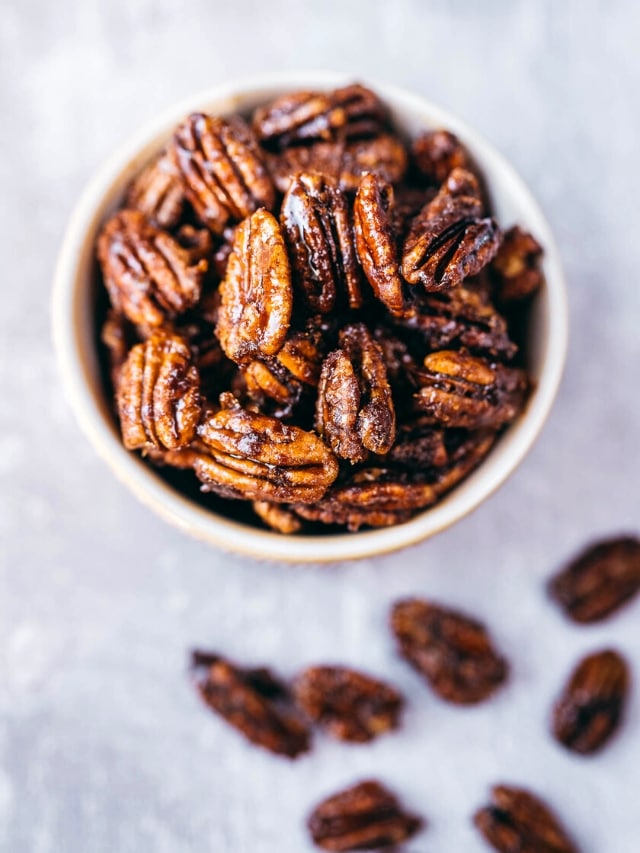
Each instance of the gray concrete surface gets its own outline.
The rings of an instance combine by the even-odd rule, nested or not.
[[[481,853],[485,848],[468,821],[492,782],[503,779],[530,785],[553,801],[585,853],[637,853],[640,843],[640,697],[636,689],[621,736],[595,760],[574,759],[556,747],[546,733],[550,701],[579,653],[607,644],[622,648],[640,673],[640,601],[599,627],[576,629],[546,603],[543,582],[556,565],[592,536],[639,527],[640,311],[638,215],[640,112],[640,10],[632,0],[507,1],[331,0],[216,3],[161,0],[5,0],[0,9],[0,258],[2,262],[0,440],[0,849],[9,853],[296,853],[309,850],[302,819],[316,799],[361,776],[379,775],[429,820],[429,828],[408,847],[409,853]],[[161,108],[192,91],[246,72],[299,67],[335,68],[408,86],[443,104],[479,128],[514,162],[538,195],[556,231],[570,283],[572,335],[566,378],[552,417],[533,454],[504,488],[464,522],[434,540],[404,553],[350,565],[320,568],[268,566],[221,554],[178,534],[142,508],[102,465],[74,424],[57,378],[48,331],[51,271],[68,215],[85,181],[111,149]],[[410,703],[403,730],[368,747],[342,747],[319,737],[314,754],[292,765],[252,749],[201,708],[185,679],[186,650],[197,643],[251,661],[270,661],[287,675],[311,661],[342,660],[386,675],[406,691]],[[385,625],[388,606],[397,595],[428,594],[486,618],[514,663],[511,684],[492,702],[469,711],[443,706],[396,660]]]

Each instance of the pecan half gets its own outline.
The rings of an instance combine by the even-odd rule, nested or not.
[[[308,818],[308,827],[314,843],[323,849],[340,853],[357,850],[374,850],[394,846],[411,837],[424,825],[422,819],[406,812],[393,794],[377,781],[368,780],[340,792],[326,799],[317,806]]]
[[[550,593],[569,617],[578,623],[591,623],[602,619],[617,611],[623,604],[633,598],[640,590],[640,539],[630,536],[623,536],[595,543],[581,553],[550,582]]]
[[[304,172],[293,179],[282,203],[281,222],[291,256],[295,283],[313,313],[327,314],[333,310],[341,287],[346,287],[349,307],[358,309],[362,302],[360,287],[360,271],[356,256],[347,198],[334,182],[323,175]]]
[[[354,229],[356,249],[362,267],[375,295],[393,315],[401,317],[408,313],[403,290],[404,284],[400,272],[400,256],[398,235],[395,228],[393,212],[394,200],[393,187],[374,174],[366,174],[361,180],[354,202]]]
[[[414,372],[414,378],[419,388],[414,397],[415,408],[440,426],[475,429],[483,427],[498,428],[514,419],[523,407],[528,384],[525,372],[516,368],[511,368],[463,353],[444,350],[428,355],[424,360],[424,368]]]
[[[478,811],[474,816],[474,823],[485,839],[500,853],[578,853],[578,849],[567,835],[564,829],[545,803],[529,791],[506,785],[499,785],[492,789],[492,803]]]
[[[412,153],[413,159],[420,172],[427,178],[429,182],[438,186],[444,182],[452,170],[458,168],[469,169],[469,158],[465,148],[454,134],[443,129],[420,134],[412,143]]]
[[[172,236],[151,224],[140,211],[122,210],[110,218],[103,228],[98,239],[98,256],[104,279],[113,307],[123,312],[133,323],[157,327],[169,318],[177,316],[195,305],[200,297],[202,281],[208,267],[206,260],[202,259],[194,263],[191,253],[182,247]]]
[[[408,599],[397,602],[393,607],[391,617],[391,627],[398,642],[402,656],[426,679],[442,699],[458,704],[474,704],[487,698],[505,681],[508,671],[507,662],[495,651],[485,626],[461,613],[418,599]]]
[[[207,449],[209,457],[199,459],[193,468],[204,484],[203,489],[217,492],[225,497],[278,502],[314,502],[321,498],[338,475],[338,464],[332,453],[316,435],[271,417],[237,407],[225,409],[204,419],[197,432]]]
[[[410,420],[398,425],[396,441],[387,455],[388,462],[413,470],[425,471],[434,468],[441,468],[448,464],[449,456],[446,446],[444,431],[433,426],[431,419],[417,416]]]
[[[492,263],[491,267],[496,279],[496,294],[499,301],[504,303],[517,301],[527,298],[538,290],[544,279],[539,264],[544,250],[531,234],[522,230],[519,226],[514,226],[505,233],[500,247]]]
[[[289,260],[280,228],[274,216],[263,208],[246,218],[237,229],[224,280],[220,286],[220,304],[216,331],[223,349],[229,358],[240,364],[244,364],[259,356],[271,356],[278,352],[286,339],[292,310],[292,292]]]
[[[414,220],[404,244],[402,263],[402,272],[406,280],[413,284],[422,284],[427,291],[437,291],[457,286],[468,276],[475,275],[493,259],[499,247],[501,236],[496,221],[484,215],[478,182],[471,173],[463,169],[454,169],[434,199],[426,205]]]
[[[307,669],[296,678],[293,688],[294,701],[308,718],[325,729],[330,734],[340,740],[358,742],[368,742],[380,734],[397,727],[404,700],[399,692],[382,681],[348,668],[337,666],[315,666]]]
[[[346,327],[340,332],[339,341],[340,348],[331,353],[324,362],[319,384],[316,411],[316,429],[338,456],[352,462],[363,461],[369,451],[378,454],[385,454],[390,450],[395,438],[395,412],[382,351],[364,324],[358,323]]]
[[[190,348],[181,337],[157,329],[146,341],[135,346],[131,349],[121,370],[117,396],[117,403],[124,445],[128,449],[151,447],[170,450],[181,448],[189,444],[193,438],[201,412],[198,371],[193,364]]]
[[[206,705],[244,735],[249,741],[274,753],[292,758],[310,750],[310,736],[306,727],[296,715],[291,704],[287,702],[287,691],[266,669],[252,670],[243,669],[215,654],[195,651],[192,655],[192,665],[196,689]]]
[[[249,127],[239,115],[224,119],[197,113],[189,116],[177,129],[169,149],[169,154],[181,181],[186,196],[201,222],[217,234],[222,234],[228,224],[239,222],[261,207],[272,209],[275,202],[275,189],[259,147]]]
[[[281,505],[267,501],[254,501],[252,507],[257,516],[270,528],[280,533],[289,534],[299,532],[302,526],[300,518],[291,511]]]
[[[125,206],[143,213],[149,219],[162,228],[170,229],[178,224],[182,216],[185,204],[184,191],[173,164],[164,151],[149,163],[132,182],[125,197]]]
[[[615,651],[605,650],[585,657],[572,674],[554,708],[553,717],[553,733],[557,740],[568,749],[583,754],[590,754],[602,748],[618,728],[622,717],[629,689],[629,671],[624,658]]]

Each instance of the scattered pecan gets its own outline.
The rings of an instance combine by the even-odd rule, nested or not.
[[[522,230],[518,225],[505,232],[502,243],[492,263],[491,267],[496,279],[496,294],[499,301],[505,303],[521,300],[530,296],[538,290],[544,280],[539,264],[544,250],[531,234]]]
[[[326,799],[315,808],[308,819],[308,827],[314,843],[323,849],[340,853],[357,850],[376,850],[397,845],[412,836],[423,827],[422,819],[406,812],[393,794],[377,781],[367,780]]]
[[[162,228],[170,229],[178,224],[182,216],[185,204],[184,191],[173,164],[164,151],[147,165],[132,182],[125,197],[125,207],[142,212],[150,220]]]
[[[144,342],[132,347],[121,370],[117,396],[118,409],[124,445],[129,449],[152,447],[170,450],[181,448],[189,444],[193,438],[201,412],[198,371],[192,362],[191,352],[185,341],[179,336],[158,329]]]
[[[292,292],[289,262],[283,237],[275,216],[261,208],[247,218],[237,229],[224,280],[220,286],[221,300],[216,331],[223,349],[228,357],[240,364],[249,363],[254,357],[275,355],[280,349],[286,338],[292,310]]]
[[[254,511],[259,518],[270,528],[280,533],[289,534],[299,532],[302,527],[302,523],[299,517],[294,513],[280,504],[267,501],[254,501],[252,505]]]
[[[340,740],[358,742],[368,742],[380,734],[397,727],[404,700],[399,692],[382,681],[345,667],[335,666],[315,666],[304,671],[294,682],[293,693],[295,702],[308,718],[325,729],[330,734]]]
[[[556,739],[568,749],[583,754],[590,754],[602,748],[619,726],[629,690],[629,670],[623,657],[615,651],[605,650],[585,657],[572,674],[554,708],[553,719],[553,732]]]
[[[286,702],[287,692],[267,669],[253,670],[241,669],[218,655],[194,651],[192,655],[192,664],[196,689],[209,708],[221,716],[253,743],[277,754],[294,758],[310,749],[310,736],[306,727],[296,715],[290,703]]]
[[[303,173],[293,178],[283,201],[281,215],[281,224],[292,260],[295,284],[314,313],[327,314],[335,308],[340,287],[346,287],[349,308],[361,307],[360,272],[356,256],[348,204],[345,195],[332,180],[316,173]]]
[[[363,323],[347,326],[340,332],[339,341],[340,348],[329,355],[323,364],[318,391],[316,414],[316,429],[338,456],[353,462],[364,461],[368,451],[378,454],[386,454],[395,440],[395,413],[382,350]]]
[[[568,616],[576,622],[589,623],[603,619],[616,611],[640,591],[640,539],[630,536],[624,536],[595,543],[580,554],[565,568],[553,578],[550,584],[550,592]]]
[[[506,679],[508,670],[507,663],[495,650],[485,627],[480,623],[459,612],[441,607],[420,599],[408,599],[397,602],[392,609],[391,626],[399,645],[401,654],[430,684],[442,699],[459,704],[470,704],[479,702],[490,696]]]
[[[419,389],[414,397],[416,409],[431,419],[434,424],[447,427],[460,427],[475,429],[483,427],[498,428],[511,421],[517,416],[523,406],[527,389],[527,380],[524,371],[494,363],[465,353],[444,350],[429,354],[424,360],[424,368],[415,371],[414,377]]]
[[[98,240],[98,255],[104,279],[113,307],[123,312],[133,323],[154,326],[161,325],[168,318],[177,316],[196,304],[200,296],[203,277],[207,269],[207,262],[201,259],[194,264],[190,252],[182,247],[171,235],[152,225],[140,211],[123,210],[113,215],[103,227]]]
[[[206,490],[214,491],[225,497],[278,502],[315,502],[322,497],[338,474],[338,464],[332,453],[316,435],[268,416],[236,407],[222,410],[204,419],[197,432],[210,457],[198,459],[194,467]]]
[[[186,196],[199,219],[215,233],[222,234],[226,226],[240,221],[261,207],[272,209],[275,201],[275,189],[259,147],[250,129],[239,116],[223,119],[197,113],[189,116],[177,129],[169,149],[169,154],[178,174]]]
[[[443,129],[420,134],[412,143],[412,153],[413,159],[419,170],[431,183],[438,186],[444,182],[452,170],[458,168],[468,169],[470,164],[468,155],[463,145],[454,134]]]
[[[361,180],[354,202],[354,231],[357,254],[366,276],[376,296],[393,315],[402,317],[408,312],[403,289],[404,285],[400,272],[400,257],[398,233],[396,232],[393,215],[394,196],[393,187],[374,174],[366,174]]]
[[[478,181],[471,173],[463,169],[454,169],[449,176],[434,199],[426,205],[414,220],[403,246],[402,272],[406,280],[413,284],[422,284],[427,291],[436,291],[458,286],[466,277],[475,275],[493,259],[499,247],[501,236],[496,222],[484,214]]]
[[[578,849],[568,837],[565,831],[546,804],[529,791],[500,784],[492,789],[492,803],[478,811],[474,816],[474,823],[487,841],[500,853],[578,853]]]

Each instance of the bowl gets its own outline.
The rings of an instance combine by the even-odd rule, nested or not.
[[[484,174],[500,224],[518,223],[533,233],[545,249],[543,267],[546,283],[534,300],[530,314],[528,336],[528,370],[536,384],[524,412],[510,426],[481,465],[444,498],[406,523],[383,529],[315,536],[287,536],[230,520],[199,505],[176,490],[140,458],[123,447],[105,390],[99,362],[95,321],[96,287],[94,244],[101,223],[117,207],[130,180],[168,140],[176,124],[189,112],[202,111],[223,115],[248,110],[284,92],[304,88],[327,90],[351,82],[352,77],[340,73],[287,73],[263,75],[219,86],[180,102],[141,129],[103,165],[89,183],[72,214],[59,254],[53,294],[53,335],[63,382],[78,423],[103,460],[140,500],[168,522],[194,537],[221,548],[268,560],[299,562],[345,561],[390,552],[429,538],[462,518],[488,498],[522,462],[540,432],[552,406],[563,372],[568,332],[566,289],[557,247],[542,211],[516,171],[490,144],[466,124],[419,95],[373,81],[364,80],[390,107],[394,123],[412,135],[423,129],[446,127],[459,136]]]

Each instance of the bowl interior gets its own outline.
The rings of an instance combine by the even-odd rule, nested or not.
[[[179,119],[195,109],[221,115],[247,111],[275,96],[298,88],[330,89],[351,80],[343,75],[314,74],[265,77],[210,91],[181,103],[141,132],[107,162],[88,187],[72,217],[60,255],[54,295],[54,335],[64,381],[77,418],[100,454],[141,500],[173,524],[206,541],[261,558],[312,562],[350,559],[391,551],[433,535],[468,513],[501,484],[523,458],[542,427],[558,387],[564,362],[567,320],[564,282],[555,242],[544,217],[533,197],[510,165],[490,145],[459,120],[419,96],[365,80],[389,104],[395,124],[411,136],[425,129],[447,127],[461,138],[485,176],[498,221],[506,227],[516,222],[532,232],[545,248],[543,267],[547,284],[536,297],[530,313],[527,334],[527,367],[536,384],[524,413],[512,424],[478,468],[437,504],[401,526],[361,532],[288,537],[231,520],[195,503],[170,485],[137,456],[123,449],[105,390],[96,341],[96,272],[93,246],[102,221],[120,204],[125,188],[136,173],[166,143]]]

